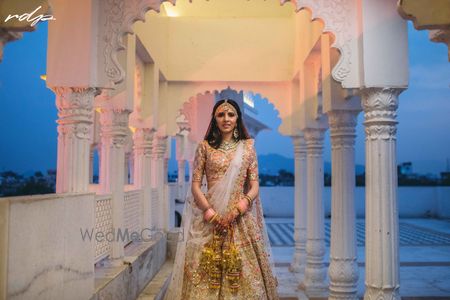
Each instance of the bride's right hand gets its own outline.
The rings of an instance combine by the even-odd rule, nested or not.
[[[213,208],[209,208],[203,212],[203,218],[205,222],[210,222],[213,217],[214,217],[216,213]]]

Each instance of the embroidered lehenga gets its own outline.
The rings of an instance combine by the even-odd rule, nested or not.
[[[202,268],[206,246],[211,244],[214,234],[214,226],[203,220],[202,212],[197,206],[191,193],[187,198],[183,214],[182,227],[182,240],[178,244],[176,256],[171,280],[165,300],[192,299],[196,300],[219,299],[278,299],[277,290],[277,281],[273,273],[273,264],[259,196],[254,200],[251,209],[246,213],[238,217],[232,227],[232,231],[221,247],[227,247],[227,240],[237,252],[237,256],[241,267],[237,281],[227,274],[225,270],[220,271],[217,277],[218,284],[215,288],[211,288],[212,277]],[[223,214],[232,209],[235,203],[241,199],[246,190],[249,180],[258,180],[258,165],[252,139],[238,141],[236,148],[226,151],[212,148],[206,140],[200,143],[196,152],[193,173],[193,181],[201,181],[205,174],[208,184],[207,199],[217,212]],[[217,257],[218,261],[225,261],[225,257]]]

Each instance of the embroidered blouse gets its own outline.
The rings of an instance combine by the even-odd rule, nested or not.
[[[236,148],[227,152],[211,147],[206,140],[203,140],[197,148],[193,168],[193,176],[192,181],[202,181],[204,175],[206,175],[208,185],[212,182],[219,180],[224,175],[232,160],[236,151]],[[258,180],[258,164],[256,154],[254,147],[254,139],[243,140],[244,144],[244,161],[242,162],[248,164],[246,179],[251,180]]]

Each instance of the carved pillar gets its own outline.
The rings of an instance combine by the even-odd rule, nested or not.
[[[167,145],[167,136],[155,136],[154,143],[154,148],[153,152],[154,158],[154,164],[153,168],[154,172],[152,177],[153,181],[152,186],[156,193],[153,195],[157,197],[153,199],[152,208],[152,214],[155,226],[160,230],[164,230],[168,229],[168,214],[169,212],[168,201],[165,196],[165,187],[167,182],[166,161],[165,157]]]
[[[397,197],[396,141],[396,112],[398,105],[398,96],[402,90],[390,88],[368,88],[362,90],[362,105],[365,113],[366,157],[366,254],[365,283],[366,287],[364,299],[400,299],[399,288],[398,220]]]
[[[295,157],[295,201],[294,224],[294,231],[295,249],[292,263],[289,271],[299,273],[300,277],[299,280],[303,282],[306,262],[306,249],[307,207],[307,186],[306,182],[307,178],[306,157],[306,146],[303,136],[293,136],[294,151]]]
[[[186,162],[186,158],[187,136],[182,134],[178,134],[176,138],[176,157],[178,164],[178,168],[177,191],[177,198],[183,201],[186,195],[186,187],[185,178],[186,174],[185,170]]]
[[[101,108],[100,115],[101,158],[100,163],[100,189],[101,193],[112,195],[112,219],[113,227],[117,234],[118,230],[124,231],[124,163],[125,155],[124,150],[126,137],[128,133],[128,117],[130,112],[127,110],[108,108]],[[112,243],[112,249],[111,258],[115,264],[121,264],[124,254],[124,241],[120,239],[115,239]]]
[[[185,185],[186,187],[185,180],[185,169],[186,161],[183,159],[179,159],[178,162],[178,176],[177,180],[178,188],[178,199],[183,200],[184,200],[185,196]]]
[[[330,292],[329,299],[358,299],[357,294],[358,268],[357,261],[355,206],[354,199],[355,173],[354,150],[356,118],[358,112],[352,111],[332,111],[328,113],[329,120],[332,152],[332,199],[331,222],[331,238],[329,276],[330,278]]]
[[[56,95],[56,103],[58,111],[57,129],[58,133],[57,168],[56,189],[56,193],[77,192],[87,192],[89,181],[89,169],[90,149],[93,119],[93,102],[96,92],[96,88],[74,88],[56,87],[52,89]]]
[[[324,261],[325,249],[324,220],[324,206],[322,196],[324,183],[323,162],[323,146],[325,129],[308,129],[304,130],[307,152],[307,241],[306,245],[307,257],[307,262],[305,270],[305,279],[303,284],[308,297],[326,297],[328,290],[328,286],[326,283],[326,269]]]
[[[151,213],[151,179],[152,157],[152,145],[154,130],[147,128],[137,128],[133,135],[134,146],[133,150],[134,154],[134,186],[138,189],[143,189],[143,201],[141,205],[142,211],[142,223],[141,221],[142,228],[151,228],[152,224]],[[149,232],[147,230],[143,232]]]

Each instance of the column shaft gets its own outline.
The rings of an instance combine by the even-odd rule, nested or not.
[[[295,200],[294,223],[294,233],[295,247],[293,261],[290,267],[290,271],[293,272],[299,273],[300,277],[299,280],[303,282],[306,262],[306,243],[307,213],[307,186],[306,179],[307,181],[306,154],[306,147],[303,136],[294,136],[293,139],[295,159]]]
[[[125,229],[124,222],[124,165],[125,155],[124,150],[125,142],[128,131],[128,119],[129,111],[112,109],[101,109],[100,116],[101,155],[100,166],[100,190],[102,194],[112,194],[112,214],[113,228],[117,234],[120,229],[123,233]],[[120,239],[115,239],[112,243],[112,248],[111,259],[116,261],[115,263],[120,264],[124,254],[124,241]]]
[[[154,157],[154,169],[153,181],[152,186],[155,192],[154,195],[152,208],[153,212],[153,216],[155,221],[154,225],[160,230],[165,230],[169,227],[168,223],[169,217],[169,204],[166,198],[166,187],[167,179],[166,164],[165,154],[167,146],[167,136],[156,136],[154,141],[155,145],[153,153]]]
[[[142,212],[142,219],[141,224],[142,228],[152,228],[151,207],[151,179],[152,157],[152,147],[153,133],[154,131],[149,128],[137,128],[133,135],[134,146],[133,150],[134,156],[133,165],[133,183],[136,188],[143,190],[143,200],[141,204]],[[148,233],[146,229],[145,233]]]
[[[323,164],[323,153],[324,129],[307,129],[304,131],[307,150],[307,242],[306,246],[307,256],[307,262],[305,270],[305,277],[304,284],[306,291],[307,297],[323,297],[327,295],[328,287],[326,283],[326,269],[324,261],[325,249],[324,222],[324,208],[322,196],[324,183]]]
[[[93,100],[97,90],[93,88],[57,88],[53,89],[56,95],[56,103],[58,110],[58,125],[57,129],[58,133],[57,166],[56,193],[77,192],[88,192],[90,149],[93,119]]]
[[[328,113],[329,119],[332,150],[332,200],[331,223],[331,236],[330,259],[329,273],[330,281],[330,294],[329,299],[357,299],[358,266],[357,266],[355,205],[354,200],[355,175],[354,150],[356,118],[358,112],[348,111],[333,111]]]
[[[398,106],[398,96],[402,90],[387,88],[367,88],[362,91],[362,102],[365,115],[366,151],[366,257],[365,282],[366,288],[364,299],[400,299],[399,290],[398,225],[397,192],[396,145],[396,110]]]
[[[177,181],[178,187],[178,199],[182,200],[183,202],[186,196],[186,192],[185,185],[186,187],[185,178],[185,170],[186,160],[182,159],[179,159],[178,162],[178,177]]]

